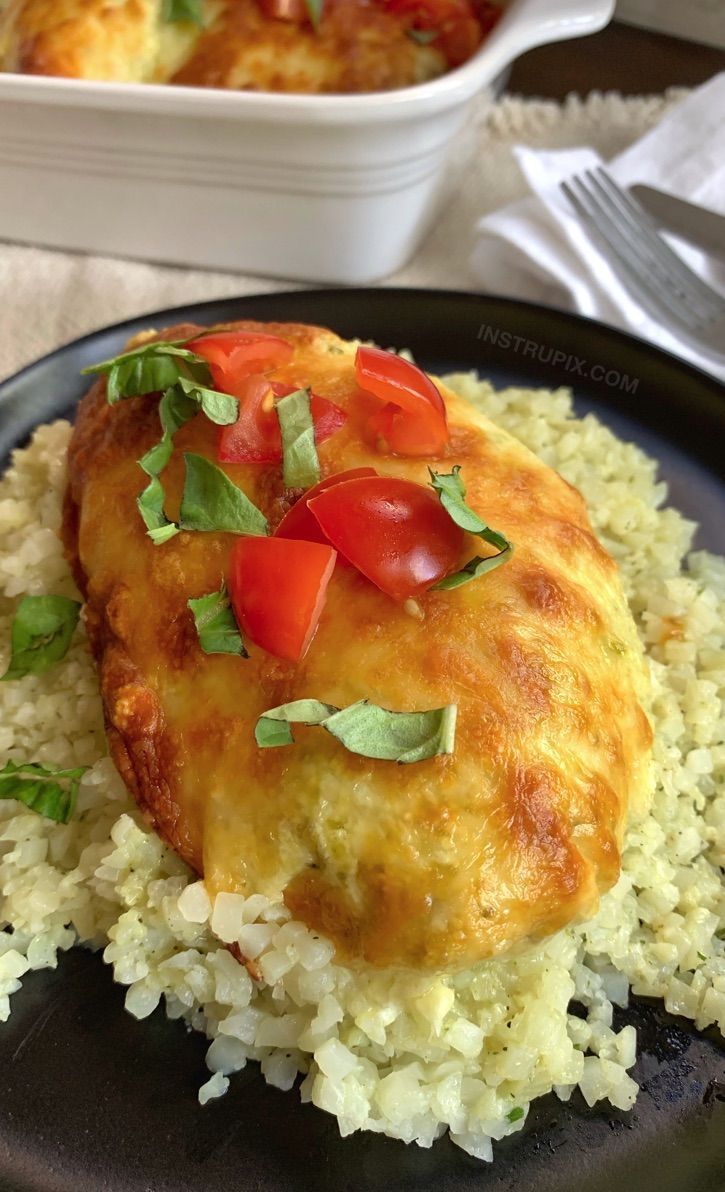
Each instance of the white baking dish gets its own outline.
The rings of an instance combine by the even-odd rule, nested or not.
[[[535,45],[595,32],[609,20],[615,0],[515,0],[477,55],[462,67],[434,81],[391,92],[340,96],[301,96],[0,75],[0,237],[72,249],[323,282],[364,283],[382,278],[405,263],[428,226],[445,181],[448,152],[478,93],[521,53]]]

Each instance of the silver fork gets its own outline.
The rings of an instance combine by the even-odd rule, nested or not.
[[[638,203],[620,188],[602,168],[596,168],[561,183],[562,190],[603,254],[642,307],[663,326],[692,346],[718,359],[725,359],[725,297],[717,293],[694,273],[659,235],[656,225]]]

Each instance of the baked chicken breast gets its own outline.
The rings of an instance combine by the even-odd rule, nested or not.
[[[617,881],[624,821],[645,809],[649,795],[651,730],[643,707],[648,693],[643,658],[615,564],[593,535],[580,494],[521,444],[439,383],[448,417],[449,441],[437,458],[393,456],[364,432],[367,409],[355,377],[355,346],[326,330],[305,325],[240,323],[233,328],[274,334],[294,346],[292,358],[270,375],[276,383],[309,387],[348,413],[346,423],[317,448],[322,476],[370,465],[380,474],[429,485],[428,466],[447,474],[460,465],[469,506],[516,544],[509,562],[454,590],[427,590],[412,603],[392,599],[351,566],[336,565],[315,637],[301,661],[285,661],[248,641],[249,658],[203,653],[187,601],[218,589],[228,574],[234,534],[182,531],[158,546],[148,538],[136,500],[147,479],[136,462],[159,438],[159,394],[133,397],[109,406],[101,379],[81,402],[70,447],[63,538],[86,602],[85,618],[99,670],[110,750],[123,779],[160,835],[205,879],[210,891],[256,892],[284,900],[295,916],[331,938],[347,959],[431,969],[461,968],[594,913],[600,893]],[[454,752],[407,765],[359,756],[320,728],[296,727],[294,746],[262,749],[255,742],[256,721],[269,708],[310,697],[341,708],[365,698],[389,710],[412,711],[458,706]],[[267,516],[272,531],[302,493],[285,487],[279,463],[217,464]],[[170,517],[179,509],[186,451],[217,461],[217,428],[200,413],[179,430],[163,478]],[[200,331],[187,325],[163,332],[166,339],[182,340]],[[460,562],[477,553],[481,541],[466,534]]]

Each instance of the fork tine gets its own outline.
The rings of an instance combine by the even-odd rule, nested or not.
[[[719,297],[705,286],[707,301],[706,308],[691,284],[690,271],[680,262],[686,273],[686,285],[682,284],[668,264],[663,264],[659,248],[659,236],[654,247],[630,212],[625,212],[599,181],[589,173],[561,183],[561,188],[583,224],[600,247],[604,257],[620,275],[626,287],[657,322],[708,356],[720,360],[725,359],[725,299],[721,306]]]
[[[660,260],[663,268],[667,268],[691,294],[695,294],[703,308],[703,313],[713,317],[725,313],[725,300],[717,294],[690,269],[662,238],[652,220],[636,201],[618,186],[603,168],[599,167],[587,175],[599,194],[605,194],[613,205],[619,210],[629,225]]]
[[[692,289],[673,274],[666,260],[662,260],[657,245],[651,246],[642,234],[639,226],[623,216],[619,206],[599,183],[590,171],[580,179],[586,190],[595,213],[609,224],[613,234],[622,241],[629,254],[638,261],[647,278],[657,286],[658,296],[664,300],[665,296],[675,304],[675,314],[694,324],[712,319],[716,313],[715,308],[703,309]]]
[[[666,289],[659,286],[653,287],[646,272],[642,270],[632,258],[637,256],[622,236],[615,222],[596,203],[580,178],[574,178],[561,184],[563,191],[581,219],[604,247],[604,256],[616,262],[617,271],[625,277],[627,286],[646,310],[659,321],[664,311],[675,321],[691,331],[697,330],[698,324],[682,306],[682,302],[668,293]]]

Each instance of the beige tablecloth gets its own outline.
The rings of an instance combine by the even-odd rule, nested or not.
[[[254,276],[184,269],[0,243],[0,377],[4,377],[53,348],[93,329],[155,309],[226,296],[299,288],[301,283],[286,283]],[[467,270],[472,234],[477,217],[525,194],[525,186],[510,149],[516,142],[546,149],[589,144],[606,158],[618,152],[647,131],[683,93],[673,91],[663,96],[624,98],[617,94],[592,94],[584,100],[571,96],[564,104],[507,97],[495,105],[482,103],[466,138],[476,142],[463,184],[412,261],[383,284],[468,289],[478,288]]]

